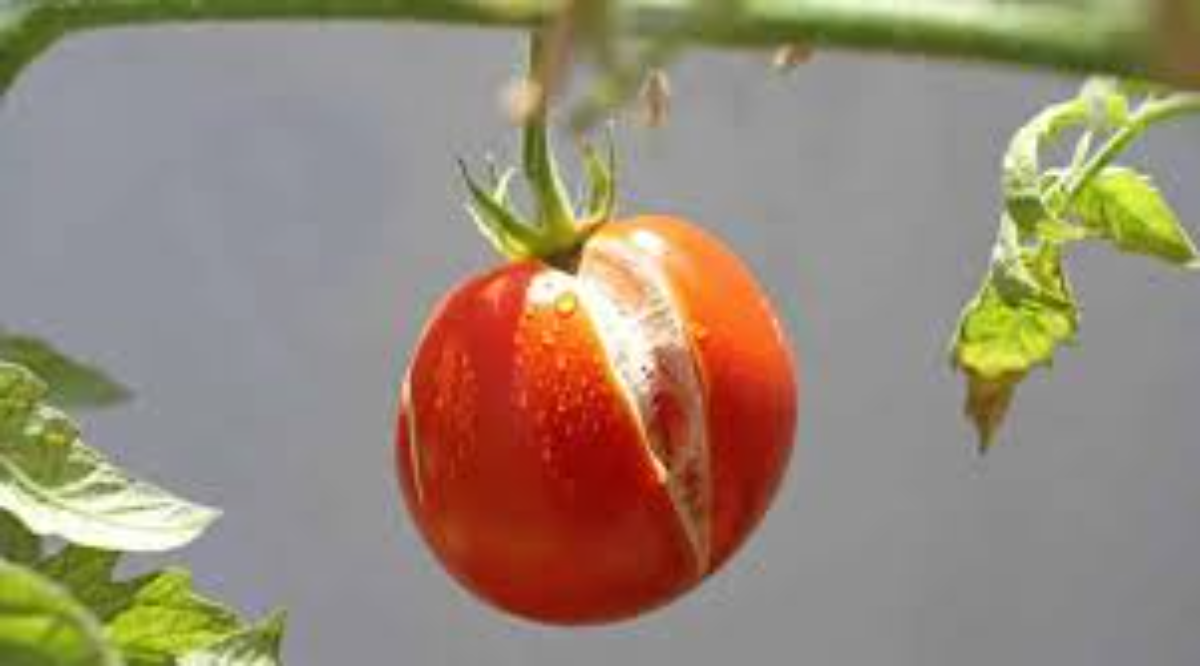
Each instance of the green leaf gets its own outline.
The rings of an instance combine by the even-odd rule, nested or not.
[[[121,666],[122,661],[113,648],[107,643],[97,620],[60,587],[29,570],[17,565],[0,561],[0,664],[7,666]]]
[[[616,153],[611,128],[606,138],[606,155],[602,158],[595,147],[583,141],[581,149],[588,185],[588,190],[585,206],[585,224],[597,224],[609,221],[614,214],[616,203]]]
[[[110,643],[119,650],[129,666],[175,666],[183,656],[214,645],[244,631],[238,616],[226,607],[203,597],[194,590],[190,575],[186,571],[170,569],[120,581],[114,579],[114,570],[120,554],[72,546],[68,546],[39,565],[39,570],[66,588],[97,617],[106,624],[106,635]]]
[[[1044,273],[1032,271],[1038,286],[1037,291],[1025,293],[1006,291],[1000,284],[1002,271],[995,270],[974,300],[968,305],[960,324],[955,347],[956,364],[989,380],[1027,371],[1037,365],[1049,364],[1058,345],[1073,340],[1078,326],[1078,314],[1076,305],[1059,267],[1057,275],[1048,283]],[[1048,260],[1027,256],[1022,259],[1028,267]]]
[[[1034,367],[1050,364],[1058,347],[1074,340],[1078,327],[1078,307],[1062,265],[1062,252],[1057,244],[1045,243],[1031,248],[1008,244],[1002,232],[989,277],[977,295],[967,306],[960,320],[952,351],[953,362],[968,378],[968,392],[965,410],[977,427],[982,452],[988,449],[1008,410],[1016,386]]]
[[[128,607],[130,600],[143,583],[140,579],[119,583],[113,581],[113,572],[120,557],[119,553],[68,545],[52,556],[38,563],[37,570],[64,587],[81,603],[103,622],[107,622],[117,613]]]
[[[77,427],[67,416],[42,402],[47,391],[44,383],[22,367],[0,361],[0,508],[16,514],[35,534],[59,536],[73,543],[99,548],[134,551],[161,551],[183,546],[199,536],[218,515],[218,511],[187,502],[151,484],[134,479],[82,442]]]
[[[131,396],[130,391],[96,367],[74,360],[56,349],[49,343],[38,338],[10,333],[0,330],[0,360],[24,366],[49,384],[48,402],[63,408],[106,407],[127,401]]]
[[[1101,237],[1110,240],[1122,251],[1161,259],[1176,265],[1196,267],[1198,256],[1196,246],[1162,195],[1147,177],[1127,168],[1109,167],[1100,173],[1081,190],[1072,207],[1084,227]]]
[[[21,521],[8,512],[0,511],[0,558],[20,564],[30,564],[40,559],[41,547],[40,539],[28,530]]]
[[[114,569],[121,554],[73,546],[68,546],[39,565],[39,571],[65,587],[106,625],[105,631],[110,643],[118,649],[131,666],[170,666],[183,654],[218,641],[239,630],[240,622],[236,614],[221,605],[199,596],[193,589],[190,574],[183,570],[170,569],[122,581],[114,580]]]
[[[277,666],[281,663],[280,652],[285,626],[285,615],[277,612],[259,625],[229,637],[215,644],[188,654],[180,662],[180,666]]]
[[[195,594],[190,574],[184,570],[172,569],[136,580],[136,590],[124,608],[108,621],[107,631],[111,641],[122,651],[131,666],[170,666],[180,656],[223,639],[239,629],[239,620],[231,610]]]

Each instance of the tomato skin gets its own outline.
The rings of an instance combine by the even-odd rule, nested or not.
[[[792,449],[797,393],[789,345],[764,295],[740,261],[715,240],[684,221],[663,217],[642,217],[606,225],[588,241],[574,276],[537,262],[514,262],[467,281],[445,299],[425,329],[404,383],[397,437],[397,466],[405,499],[423,537],[450,574],[478,596],[511,613],[544,622],[567,624],[606,622],[635,616],[672,600],[720,567],[760,521],[783,475]],[[667,301],[661,321],[652,328],[642,322],[640,297]],[[637,381],[648,363],[650,380]]]

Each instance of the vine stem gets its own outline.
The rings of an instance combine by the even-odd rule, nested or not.
[[[553,47],[542,29],[535,29],[529,35],[527,72],[526,76],[537,88],[539,98],[522,126],[523,160],[524,175],[531,188],[537,210],[536,217],[538,230],[549,253],[570,248],[577,244],[580,232],[577,227],[574,211],[560,179],[550,145],[548,128],[551,102],[555,92],[557,75],[553,70],[561,66],[561,55],[550,51]]]
[[[1160,35],[1161,5],[1171,0],[1142,0],[1142,11],[1128,9],[1127,3],[1021,2],[1002,0],[880,2],[876,0],[589,0],[610,3],[624,30],[647,36],[667,36],[715,45],[765,46],[796,43],[983,59],[1061,69],[1151,77],[1168,70]],[[563,4],[563,0],[0,0],[0,92],[35,56],[66,34],[88,29],[156,23],[321,19],[326,20],[401,20],[482,25],[530,27],[544,25]],[[1184,72],[1190,84],[1200,83],[1200,72]]]
[[[1073,202],[1092,180],[1106,168],[1150,127],[1160,122],[1186,115],[1200,113],[1200,94],[1178,94],[1167,97],[1149,100],[1137,111],[1128,123],[1110,137],[1088,160],[1065,190],[1061,205],[1065,209]]]

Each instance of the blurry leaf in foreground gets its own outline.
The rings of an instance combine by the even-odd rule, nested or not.
[[[71,358],[59,351],[46,341],[34,337],[16,334],[0,330],[0,361],[6,361],[26,367],[49,385],[49,392],[46,398],[47,402],[63,408],[96,408],[112,406],[126,401],[132,396],[129,390],[111,378],[102,370]]]
[[[130,477],[82,441],[77,426],[64,414],[42,402],[46,393],[45,384],[23,367],[0,361],[0,508],[14,513],[35,534],[59,536],[75,544],[113,550],[138,551],[163,551],[183,546],[199,536],[218,516],[218,511],[188,502],[153,485]]]
[[[22,522],[10,513],[0,510],[0,558],[20,564],[29,564],[35,562],[40,557],[41,549],[40,539],[26,528]]]
[[[59,586],[18,565],[0,561],[0,664],[7,666],[121,666],[122,661],[104,639],[101,627],[94,617]]]
[[[203,597],[194,590],[190,573],[176,569],[169,569],[124,580],[115,580],[114,573],[120,554],[72,546],[68,546],[39,565],[39,571],[63,586],[104,623],[106,636],[130,666],[177,666],[185,656],[198,654],[225,655],[236,647],[262,643],[277,651],[277,622],[255,630],[244,628],[237,614],[220,604]],[[219,661],[211,663],[247,664],[258,662]]]
[[[225,639],[215,644],[186,655],[180,662],[180,666],[279,666],[281,645],[285,626],[285,615],[277,612],[260,624]]]

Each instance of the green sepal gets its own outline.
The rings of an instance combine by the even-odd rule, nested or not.
[[[523,134],[523,163],[525,175],[533,194],[536,210],[536,224],[544,233],[547,245],[553,246],[553,250],[566,250],[575,240],[575,214],[551,152],[546,119],[540,114],[536,114],[526,125]]]
[[[488,191],[475,180],[464,160],[458,160],[461,174],[472,200],[466,208],[479,230],[501,254],[511,259],[519,260],[537,256],[538,240],[537,236],[531,228],[506,206],[508,179],[502,181],[504,188]]]
[[[616,199],[616,153],[611,131],[606,136],[606,149],[603,159],[594,145],[585,141],[581,143],[581,151],[587,179],[587,193],[585,209],[584,224],[591,226],[609,221],[615,213]]]
[[[515,170],[511,168],[506,168],[499,172],[494,163],[489,162],[488,166],[491,192],[494,199],[501,207],[508,208],[510,204],[509,194],[512,181],[516,174]]]

